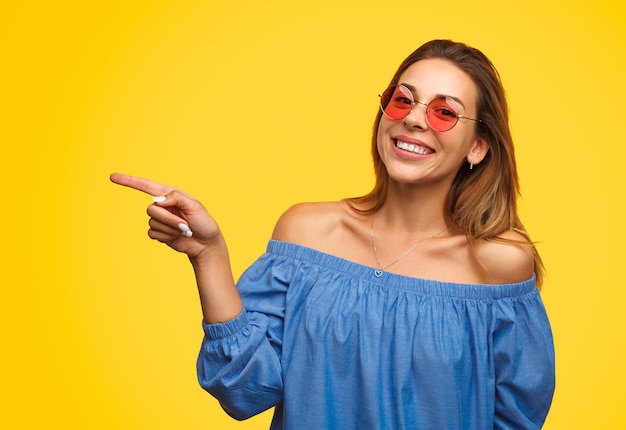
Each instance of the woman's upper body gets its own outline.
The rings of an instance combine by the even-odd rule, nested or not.
[[[240,420],[276,405],[274,428],[455,428],[539,428],[546,416],[554,388],[554,355],[550,327],[536,285],[540,285],[543,271],[541,260],[517,216],[516,200],[519,189],[505,97],[497,72],[481,52],[450,41],[431,41],[414,52],[401,65],[381,98],[381,109],[376,118],[371,148],[376,176],[375,188],[365,196],[337,202],[298,204],[287,211],[278,221],[266,253],[246,271],[235,288],[224,238],[202,205],[178,189],[123,175],[112,175],[113,182],[163,197],[150,206],[150,237],[188,254],[195,271],[203,309],[205,337],[198,361],[200,384],[220,400],[226,411]]]
[[[505,107],[489,105],[503,100],[498,81],[489,63],[480,56],[477,69],[489,69],[498,87],[490,93],[464,65],[467,49],[455,58],[443,56],[419,50],[402,64],[383,96],[372,143],[377,180],[375,189],[365,197],[337,202],[298,204],[279,219],[267,252],[243,275],[239,285],[245,311],[235,320],[216,326],[205,325],[206,336],[198,362],[200,383],[220,400],[227,411],[239,419],[276,405],[273,428],[455,428],[541,428],[554,390],[554,355],[549,324],[535,284],[535,273],[541,276],[541,261],[517,217],[515,202],[518,187]],[[443,49],[459,47],[445,43]]]

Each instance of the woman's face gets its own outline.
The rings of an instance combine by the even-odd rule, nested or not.
[[[411,90],[413,99],[419,103],[414,105],[412,111],[403,119],[393,120],[382,114],[377,135],[377,149],[391,179],[401,183],[416,184],[435,181],[441,181],[451,184],[459,169],[467,161],[476,165],[481,162],[488,150],[488,144],[476,134],[476,122],[461,117],[453,128],[443,132],[435,130],[429,125],[426,116],[426,105],[434,99],[443,96],[454,98],[458,114],[471,118],[477,118],[477,89],[471,77],[451,62],[443,59],[426,59],[414,63],[401,75],[398,83]]]

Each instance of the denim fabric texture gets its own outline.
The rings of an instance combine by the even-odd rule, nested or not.
[[[521,283],[501,285],[456,284],[407,277],[386,272],[379,278],[374,276],[374,269],[291,243],[270,241],[266,251],[242,276],[237,284],[246,308],[238,318],[223,324],[203,324],[205,334],[197,364],[199,383],[218,400],[226,412],[237,419],[244,419],[275,406],[272,429],[303,430],[425,429],[540,429],[550,408],[555,383],[553,338],[546,312],[533,278]]]

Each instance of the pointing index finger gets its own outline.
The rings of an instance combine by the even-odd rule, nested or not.
[[[127,187],[155,196],[165,195],[176,188],[166,185],[157,183],[144,178],[137,177],[119,173],[114,173],[110,175],[110,179],[113,183]]]

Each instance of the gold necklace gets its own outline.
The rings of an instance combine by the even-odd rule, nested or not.
[[[381,264],[378,256],[376,244],[375,244],[373,228],[374,227],[375,213],[372,218],[372,223],[370,229],[370,235],[373,248],[378,267],[374,272],[375,277],[380,278],[382,275],[384,270],[391,266],[399,261],[411,252],[416,246],[422,242],[435,237],[443,233],[449,228],[450,224],[449,224],[443,229],[434,234],[422,238],[416,242],[408,249],[392,262],[384,266]]]

